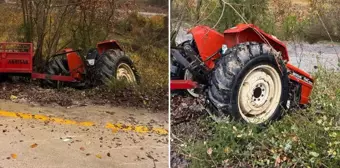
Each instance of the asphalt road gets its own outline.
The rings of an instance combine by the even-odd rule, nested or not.
[[[0,100],[0,168],[62,168],[66,167],[81,168],[109,167],[116,168],[150,168],[155,167],[159,168],[168,167],[168,117],[167,112],[154,113],[144,110],[140,110],[125,108],[117,108],[105,106],[90,106],[70,108],[58,107],[45,107],[14,103],[10,101]]]
[[[315,67],[320,66],[322,66],[328,70],[334,70],[338,71],[339,70],[338,61],[338,56],[340,59],[340,45],[337,44],[333,45],[329,43],[324,43],[310,44],[304,43],[284,42],[286,43],[290,58],[290,62],[294,65],[299,67],[308,72],[312,72],[316,71]]]

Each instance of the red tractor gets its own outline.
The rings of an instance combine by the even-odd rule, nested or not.
[[[50,58],[46,64],[44,73],[39,73],[33,72],[33,64],[34,56],[32,43],[0,43],[0,81],[5,79],[8,75],[24,76],[28,76],[34,79],[44,79],[44,83],[53,87],[58,87],[62,85],[66,85],[74,87],[86,87],[101,84],[108,84],[110,81],[115,79],[120,80],[124,80],[130,83],[139,83],[139,77],[131,59],[126,55],[116,41],[111,40],[98,43],[96,48],[90,50],[86,56],[82,56],[79,54],[79,50],[75,50],[68,48]]]
[[[207,110],[217,121],[229,116],[235,120],[240,120],[248,123],[261,124],[273,120],[279,119],[282,115],[283,111],[295,106],[304,106],[308,104],[314,81],[311,75],[296,67],[288,63],[289,59],[287,48],[284,44],[274,36],[268,34],[252,24],[240,24],[235,27],[225,30],[224,35],[206,26],[199,26],[195,27],[188,32],[192,34],[192,40],[186,41],[171,50],[171,90],[186,90],[193,96],[198,96],[199,90],[206,98]]]

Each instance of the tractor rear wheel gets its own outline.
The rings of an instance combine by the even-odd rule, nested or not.
[[[97,77],[100,81],[100,82],[104,84],[108,84],[114,79],[120,81],[125,81],[130,84],[138,84],[140,79],[140,78],[134,65],[131,59],[127,56],[126,56],[124,52],[120,50],[116,50],[110,49],[105,52],[99,56],[98,60],[96,62],[95,66],[97,73]]]
[[[60,75],[69,76],[69,70],[67,61],[66,57],[58,56],[59,57],[54,57],[49,60],[46,66],[45,73],[48,75]],[[43,82],[46,84],[51,87],[58,87],[58,88],[64,85],[64,82],[52,80],[47,79]]]
[[[217,118],[221,118],[230,115],[232,119],[239,120],[249,123],[258,124],[263,124],[269,121],[278,119],[282,116],[283,110],[287,107],[288,93],[288,77],[286,68],[282,61],[278,67],[276,59],[269,45],[259,43],[247,42],[238,45],[228,50],[226,55],[220,58],[217,62],[211,76],[210,84],[208,88],[208,96],[209,100],[216,109]]]

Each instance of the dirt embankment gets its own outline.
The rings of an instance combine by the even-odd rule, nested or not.
[[[117,91],[113,91],[104,87],[96,87],[96,88],[80,90],[66,87],[65,88],[57,89],[44,88],[39,86],[39,83],[35,82],[4,82],[0,84],[0,99],[11,100],[15,102],[37,104],[44,105],[49,104],[53,104],[66,107],[76,106],[101,105],[108,105],[124,107],[132,107],[149,109],[155,112],[159,111],[163,111],[168,109],[168,97],[167,90],[162,90],[154,91],[158,93],[151,95],[142,93],[137,90],[131,89],[125,89]]]
[[[204,139],[210,136],[211,132],[208,127],[201,125],[201,121],[206,119],[208,116],[204,109],[203,103],[203,99],[189,97],[174,93],[171,99],[171,156],[170,154],[171,167],[178,168],[186,167],[191,163],[185,158],[187,157],[182,148],[186,145],[187,142],[190,142]]]

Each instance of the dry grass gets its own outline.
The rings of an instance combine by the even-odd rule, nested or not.
[[[16,42],[19,37],[18,33],[21,25],[22,20],[21,19],[21,10],[18,8],[12,5],[5,4],[1,4],[0,7],[0,16],[1,14],[0,21],[0,42]]]

